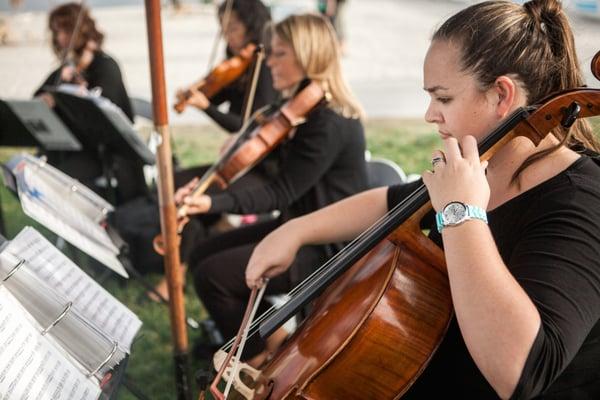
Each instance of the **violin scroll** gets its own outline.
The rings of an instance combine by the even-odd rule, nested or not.
[[[591,63],[591,67],[592,73],[596,79],[600,80],[600,51],[595,54],[595,55],[592,59]]]

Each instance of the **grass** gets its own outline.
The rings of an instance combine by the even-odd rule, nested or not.
[[[106,269],[91,264],[88,258],[68,245],[64,252],[87,272],[98,280],[111,293],[138,315],[143,322],[139,336],[133,346],[127,370],[128,377],[151,399],[172,399],[176,397],[171,341],[171,332],[167,307],[149,301],[145,295],[145,288],[136,280],[125,281],[112,274],[106,275]],[[371,120],[366,123],[366,128],[368,148],[374,157],[383,157],[394,161],[402,167],[407,174],[419,173],[430,167],[430,151],[441,146],[434,127],[417,120]],[[183,166],[191,166],[213,161],[226,135],[213,126],[182,126],[172,129],[174,150]],[[52,241],[57,237],[23,214],[17,201],[5,188],[0,187],[0,197],[8,238],[12,238],[26,225],[32,225]],[[192,285],[187,285],[185,295],[187,315],[201,321],[206,315],[193,290]],[[0,160],[5,161],[18,150],[2,148],[0,152]],[[131,393],[122,388],[118,396],[119,400],[136,399]],[[202,335],[199,331],[188,329],[190,345]],[[145,276],[149,283],[155,284],[160,277],[152,274]],[[190,370],[194,371],[203,366],[199,361],[193,359]],[[596,120],[595,127],[600,131],[600,121]]]

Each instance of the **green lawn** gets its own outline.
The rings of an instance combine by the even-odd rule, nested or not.
[[[147,396],[153,399],[175,399],[174,377],[171,350],[171,334],[167,307],[147,300],[144,287],[136,280],[125,281],[112,274],[106,276],[105,269],[90,265],[88,258],[72,248],[67,247],[64,251],[89,273],[98,279],[103,279],[102,283],[108,290],[136,313],[144,323],[139,337],[134,344],[127,372],[132,382],[138,385]],[[383,157],[395,161],[408,173],[419,173],[430,167],[430,155],[432,150],[441,146],[434,127],[417,120],[369,120],[366,125],[368,147],[374,157]],[[213,161],[226,135],[213,126],[177,127],[172,130],[174,150],[183,166],[190,166]],[[1,203],[7,229],[7,237],[12,238],[24,225],[33,225],[54,241],[55,236],[24,215],[14,197],[2,187],[0,191]],[[189,284],[186,288],[186,307],[188,315],[198,320],[204,318],[205,314],[193,290]],[[5,160],[17,150],[14,149],[0,149],[0,160]],[[125,389],[121,389],[118,398],[123,400],[136,398]],[[196,330],[189,330],[190,344],[200,336],[200,332]],[[159,275],[147,275],[148,281],[153,284],[159,280]],[[191,366],[192,372],[203,366],[195,360]],[[600,128],[600,124],[596,120],[596,128]]]

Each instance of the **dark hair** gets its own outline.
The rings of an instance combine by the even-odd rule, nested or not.
[[[470,6],[451,17],[434,33],[432,40],[447,40],[458,46],[461,52],[462,69],[474,74],[483,90],[490,88],[494,83],[497,77],[505,75],[513,76],[522,86],[526,92],[528,104],[536,104],[551,94],[564,90],[584,86],[584,81],[575,48],[573,35],[568,19],[563,10],[561,2],[557,0],[533,0],[521,5],[508,1],[487,1]],[[520,173],[531,164],[556,150],[563,144],[572,147],[580,144],[596,151],[600,150],[600,144],[585,121],[578,121],[571,130],[557,129],[552,133],[562,142],[558,146],[532,155],[518,168],[512,180],[517,181]]]
[[[81,55],[89,40],[93,40],[96,44],[97,48],[101,48],[103,42],[104,36],[101,32],[97,30],[95,22],[90,15],[89,9],[77,3],[68,3],[57,7],[51,11],[48,20],[48,26],[52,33],[52,47],[54,52],[58,57],[62,57],[64,50],[59,46],[56,35],[57,31],[60,29],[75,35],[72,49],[77,55]],[[80,19],[79,26],[76,33],[74,32],[78,19]]]
[[[270,10],[259,0],[231,0],[231,9],[240,21],[246,28],[246,34],[250,42],[257,44],[265,43],[265,28],[271,20]],[[225,12],[227,5],[227,1],[225,1],[218,7],[218,12],[219,18],[222,18]]]

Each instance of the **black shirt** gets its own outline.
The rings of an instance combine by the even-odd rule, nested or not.
[[[96,51],[91,63],[82,73],[83,77],[88,83],[88,90],[97,87],[102,89],[101,96],[108,99],[120,108],[128,118],[132,121],[134,116],[130,100],[124,85],[120,69],[117,63],[112,57],[101,51]],[[53,87],[61,83],[70,83],[66,82],[57,81],[58,76],[63,68],[61,67],[51,73],[34,94],[34,97],[46,91],[46,87]]]
[[[590,158],[583,156],[563,172],[487,213],[489,225],[503,260],[513,275],[535,304],[541,316],[541,327],[530,351],[519,382],[513,394],[513,399],[525,399],[537,396],[544,399],[600,399],[600,167]],[[485,399],[497,398],[496,394],[480,372],[470,356],[460,333],[457,321],[453,319],[443,342],[427,368],[407,394],[405,398],[434,398],[441,394],[436,390],[442,390],[446,397]],[[418,186],[419,182],[408,185],[391,187],[388,191],[388,204],[391,208]],[[432,224],[430,237],[441,245],[441,238]]]
[[[228,132],[234,133],[240,130],[242,126],[242,115],[247,83],[250,78],[251,67],[241,77],[228,86],[224,88],[218,93],[210,99],[210,104],[205,111],[207,115]],[[266,105],[274,103],[278,95],[273,87],[270,69],[263,63],[260,70],[253,104],[251,113]],[[218,110],[218,106],[225,102],[229,102],[229,109],[226,114]]]
[[[292,217],[309,213],[367,188],[367,181],[365,157],[365,138],[361,122],[356,119],[345,118],[324,105],[320,105],[309,114],[306,122],[298,127],[293,137],[281,145],[278,152],[278,175],[266,185],[213,195],[211,212],[229,212],[241,214],[258,213],[278,210]]]

